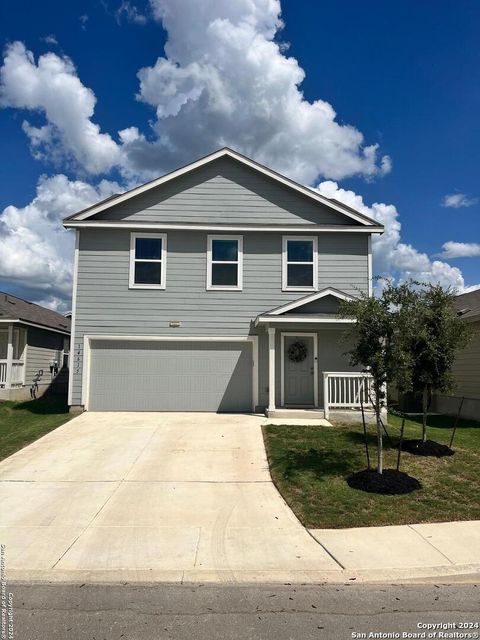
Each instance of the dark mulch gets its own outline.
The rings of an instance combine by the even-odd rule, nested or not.
[[[402,450],[417,456],[430,456],[439,458],[442,457],[454,455],[454,451],[446,445],[438,443],[434,441],[428,440],[424,442],[421,440],[414,439],[410,440],[405,440],[402,444]]]
[[[375,493],[387,495],[399,495],[406,494],[421,488],[421,483],[415,478],[403,472],[392,469],[384,469],[381,475],[375,470],[365,470],[354,473],[347,477],[347,484],[352,488],[371,493]]]

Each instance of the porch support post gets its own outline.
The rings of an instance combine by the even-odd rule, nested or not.
[[[323,375],[323,393],[324,399],[323,397],[324,407],[324,416],[326,420],[329,420],[329,382],[328,373],[324,372]]]
[[[276,332],[275,328],[268,327],[269,347],[269,397],[268,412],[275,411],[275,332]]]
[[[7,349],[6,377],[6,381],[5,388],[11,388],[12,384],[13,356],[13,324],[9,324],[8,328]]]

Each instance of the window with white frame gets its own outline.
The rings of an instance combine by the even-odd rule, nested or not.
[[[131,288],[160,289],[164,289],[166,285],[166,234],[137,234],[131,233],[130,256],[130,266],[129,285]]]
[[[285,290],[295,290],[299,291],[316,290],[318,286],[318,246],[316,237],[283,236],[282,267],[282,288]]]
[[[241,236],[225,236],[209,235],[207,242],[207,289],[234,290],[242,290],[243,239]]]

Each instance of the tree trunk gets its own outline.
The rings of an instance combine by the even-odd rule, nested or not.
[[[376,416],[377,438],[377,472],[382,475],[383,471],[383,437],[381,419],[380,388],[375,387],[375,408]]]
[[[423,416],[422,425],[422,441],[426,443],[427,437],[427,423],[428,401],[428,395],[429,397],[428,389],[428,385],[425,385],[424,390],[423,388],[422,405]]]

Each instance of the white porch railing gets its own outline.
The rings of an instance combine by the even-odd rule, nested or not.
[[[7,379],[7,360],[3,358],[0,362],[0,387],[18,386],[24,384],[24,362],[19,360],[13,360],[12,363],[11,374],[11,378],[9,382]]]
[[[324,404],[325,418],[328,419],[330,409],[340,409],[361,408],[361,406],[371,406],[370,396],[373,399],[372,378],[364,373],[360,372],[323,372],[324,388]]]

